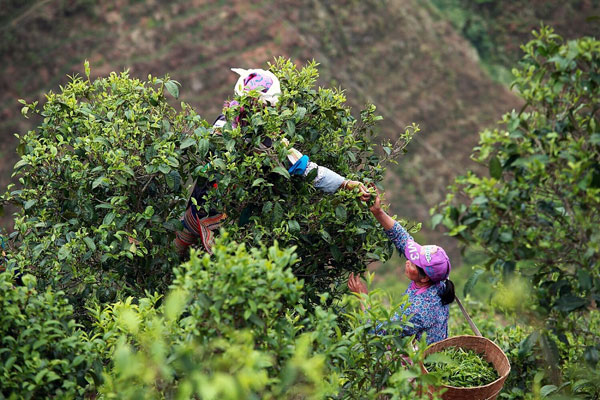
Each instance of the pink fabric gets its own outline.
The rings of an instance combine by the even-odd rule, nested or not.
[[[427,287],[423,287],[421,288],[417,287],[414,281],[411,281],[411,282],[408,289],[411,290],[416,290],[416,293],[414,294],[421,294],[425,292],[428,288],[428,285]]]
[[[451,268],[450,261],[444,249],[439,246],[431,245],[422,246],[413,240],[408,239],[404,251],[406,258],[416,265],[422,268],[428,277],[434,282],[438,282],[448,278]]]
[[[257,73],[250,73],[244,80],[244,90],[256,90],[261,89],[262,92],[267,92],[270,87],[272,86],[273,82],[270,77],[261,75]]]

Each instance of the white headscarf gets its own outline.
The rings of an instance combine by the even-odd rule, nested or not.
[[[261,101],[270,103],[271,105],[275,105],[281,92],[280,85],[279,81],[275,75],[269,71],[261,69],[253,69],[231,68],[232,71],[240,75],[240,76],[234,87],[234,92],[238,95],[244,94],[244,81],[247,76],[254,73],[261,75],[261,76],[270,78],[273,82],[271,86],[267,91],[263,93],[261,91],[259,98]]]

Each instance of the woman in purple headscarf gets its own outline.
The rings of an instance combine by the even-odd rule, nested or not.
[[[411,282],[405,293],[408,297],[409,306],[402,310],[402,315],[408,316],[412,326],[404,326],[402,332],[403,336],[415,335],[418,340],[424,332],[426,335],[427,345],[448,338],[449,304],[455,300],[453,281],[448,280],[451,268],[450,260],[442,247],[434,245],[420,246],[402,225],[389,216],[381,207],[381,201],[378,194],[370,210],[374,216],[382,226],[390,239],[396,247],[398,251],[406,257],[404,274]],[[348,282],[348,286],[351,291],[358,293],[367,293],[366,285],[361,281],[360,277],[351,273]],[[399,320],[401,316],[396,313],[392,318],[393,322]],[[382,325],[377,328],[381,329]]]
[[[201,206],[204,202],[204,195],[218,183],[200,179],[196,183],[182,221],[184,226],[183,230],[176,233],[175,245],[181,257],[186,255],[190,246],[195,245],[200,241],[203,249],[210,254],[215,231],[227,216],[223,213],[213,210],[206,212]],[[310,161],[309,157],[300,153],[297,149],[290,148],[287,155],[288,171],[291,175],[299,175],[305,177],[312,171],[316,169],[317,173],[312,183],[318,189],[326,193],[332,193],[341,188],[351,190],[358,187],[361,193],[361,197],[364,201],[369,198],[369,193],[361,182],[346,179],[333,171]],[[252,69],[248,70],[236,68],[231,69],[240,76],[234,87],[235,94],[242,96],[246,91],[255,90],[260,92],[259,101],[275,106],[281,93],[279,81],[275,75],[269,71],[258,69]],[[213,124],[213,129],[217,134],[226,122],[225,117],[222,113]],[[237,105],[236,101],[231,101],[228,106]],[[232,121],[232,125],[238,124],[238,120]],[[262,143],[267,146],[271,146],[270,139],[268,143]],[[284,143],[288,144],[285,138],[281,138]]]

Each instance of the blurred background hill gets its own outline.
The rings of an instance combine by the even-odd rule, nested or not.
[[[430,208],[444,198],[447,186],[455,176],[473,167],[470,155],[478,140],[478,131],[496,123],[504,112],[521,107],[520,101],[510,90],[510,70],[521,56],[519,47],[541,23],[552,26],[567,39],[585,35],[599,36],[600,0],[547,1],[455,0],[281,0],[246,1],[200,0],[115,0],[98,2],[91,0],[1,0],[0,17],[0,191],[4,191],[17,158],[15,133],[25,133],[41,121],[23,119],[17,99],[43,102],[43,94],[68,81],[67,75],[82,73],[84,59],[90,60],[93,77],[127,69],[136,77],[169,75],[181,83],[181,100],[190,103],[209,122],[219,114],[224,100],[230,97],[236,77],[229,67],[264,67],[277,56],[290,57],[298,66],[313,58],[320,63],[321,85],[343,87],[355,115],[366,102],[373,102],[384,119],[380,126],[380,137],[394,140],[405,126],[415,122],[422,128],[398,166],[390,166],[386,184],[392,212],[410,220],[428,222]],[[440,231],[431,231],[425,222],[421,237],[444,244],[456,258],[458,252],[454,240],[446,242]],[[10,209],[0,220],[0,227],[11,231]]]

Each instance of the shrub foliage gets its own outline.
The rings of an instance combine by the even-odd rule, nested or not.
[[[281,249],[276,245],[269,248],[251,248],[231,242],[227,234],[223,234],[217,241],[213,258],[193,252],[190,260],[176,269],[176,278],[164,302],[158,305],[156,297],[125,300],[94,311],[97,336],[104,338],[105,357],[111,358],[100,393],[107,398],[219,398],[228,399],[251,398],[261,399],[300,398],[374,398],[419,399],[419,389],[427,399],[425,385],[437,382],[435,377],[423,375],[417,363],[423,359],[425,341],[421,342],[421,351],[412,350],[411,338],[398,338],[403,322],[389,322],[394,310],[407,306],[405,302],[392,305],[391,312],[377,300],[377,292],[368,297],[369,313],[365,314],[357,307],[347,304],[346,324],[333,310],[317,306],[310,313],[303,305],[303,284],[291,273],[291,268],[299,259],[292,249]],[[386,334],[377,335],[372,332],[377,322],[386,322]],[[405,365],[408,359],[415,361],[413,366]]]
[[[373,135],[376,122],[375,107],[369,104],[356,120],[346,105],[343,92],[335,89],[315,88],[318,71],[314,62],[299,70],[288,60],[280,59],[271,67],[282,85],[282,93],[275,108],[257,102],[256,91],[235,99],[240,103],[226,109],[227,121],[238,119],[239,124],[226,123],[221,135],[212,135],[208,129],[189,142],[190,147],[207,154],[208,165],[203,173],[205,178],[218,180],[218,188],[210,193],[206,208],[215,207],[226,212],[231,221],[227,228],[236,240],[256,245],[261,241],[272,244],[276,239],[282,247],[296,246],[300,260],[293,268],[296,276],[303,278],[310,289],[308,293],[337,292],[341,278],[345,279],[349,271],[363,271],[368,260],[389,258],[391,247],[365,207],[356,198],[356,193],[339,190],[332,196],[316,190],[311,184],[315,171],[306,178],[291,176],[284,166],[288,147],[293,146],[318,164],[329,168],[346,177],[368,183],[380,183],[384,171],[373,145]],[[273,147],[257,151],[264,139],[272,139]],[[401,135],[409,141],[416,128],[410,127]],[[287,138],[289,145],[280,139]],[[385,146],[387,152],[391,151],[391,147]]]
[[[253,244],[278,242],[285,247],[296,245],[300,261],[294,265],[294,272],[311,286],[310,294],[337,289],[339,281],[350,271],[362,271],[367,260],[388,257],[390,252],[383,235],[352,192],[342,191],[327,195],[314,189],[311,175],[306,179],[291,177],[283,165],[289,146],[295,146],[314,161],[350,178],[376,183],[380,181],[384,170],[373,150],[371,138],[376,120],[375,107],[370,104],[357,120],[352,116],[341,91],[314,87],[318,75],[315,62],[299,70],[290,61],[281,59],[271,68],[281,81],[284,92],[275,108],[258,103],[255,91],[236,98],[240,105],[224,109],[229,121],[238,120],[238,124],[227,123],[219,135],[185,103],[178,112],[168,104],[165,94],[170,93],[177,97],[179,89],[175,81],[150,77],[146,82],[131,78],[126,72],[91,81],[86,64],[87,78],[75,77],[58,94],[49,93],[42,108],[24,102],[23,114],[38,113],[44,120],[38,127],[19,138],[21,159],[14,166],[21,188],[11,187],[2,199],[20,206],[15,221],[17,251],[11,254],[11,265],[30,270],[42,283],[65,291],[75,305],[91,297],[103,302],[114,299],[118,293],[141,295],[146,290],[164,292],[177,261],[171,245],[174,231],[179,228],[191,184],[197,179],[218,180],[218,187],[207,194],[205,207],[223,210],[229,215],[225,228],[238,241]],[[269,137],[274,145],[261,149],[261,144]],[[408,141],[415,130],[411,127],[403,135]]]
[[[424,356],[409,345],[411,338],[398,338],[403,325],[389,321],[401,303],[388,310],[371,297],[368,315],[357,309],[356,302],[345,300],[346,319],[328,307],[344,290],[348,271],[362,271],[368,259],[385,259],[392,252],[382,232],[353,192],[341,191],[327,195],[312,187],[312,177],[289,176],[284,163],[289,146],[294,146],[316,162],[349,178],[378,184],[384,171],[370,141],[377,118],[374,106],[368,105],[357,120],[352,116],[341,90],[316,88],[317,70],[314,62],[299,70],[288,60],[280,59],[271,67],[284,88],[276,108],[259,103],[256,91],[235,97],[238,105],[223,109],[229,121],[218,134],[185,103],[178,112],[164,95],[178,96],[178,84],[168,78],[132,79],[127,72],[91,81],[87,63],[85,77],[75,76],[58,94],[49,93],[44,107],[24,102],[23,114],[35,113],[43,117],[40,126],[19,138],[20,161],[14,166],[20,185],[11,187],[1,200],[18,206],[3,279],[18,273],[26,284],[10,294],[4,341],[18,337],[16,351],[32,351],[34,363],[5,349],[3,376],[12,379],[17,371],[24,373],[13,384],[32,396],[51,392],[73,398],[88,392],[103,398],[322,398],[330,395],[342,398],[415,398],[415,391],[426,394],[425,385],[437,382],[435,377],[423,375],[417,364]],[[217,180],[219,185],[206,196],[206,207],[225,211],[228,217],[211,255],[193,250],[189,261],[181,264],[171,244],[192,185],[197,179]],[[38,322],[30,317],[31,330],[25,327],[24,310],[10,311],[33,300],[39,301],[39,324],[53,336],[47,341],[40,339],[29,345]],[[85,322],[89,338],[72,321],[63,322],[70,314]],[[388,323],[386,334],[375,335],[372,330],[378,322]],[[46,347],[58,359],[48,362],[38,353]],[[406,145],[417,127],[411,127],[400,136]],[[390,157],[402,152],[388,144],[384,148]],[[30,297],[35,285],[45,296]],[[260,148],[265,139],[272,139],[272,147]]]
[[[440,213],[434,216],[435,222],[443,222],[450,230],[450,234],[468,243],[480,245],[488,253],[487,267],[506,276],[517,273],[530,279],[536,302],[528,322],[538,326],[542,320],[544,328],[533,333],[532,340],[540,344],[549,368],[548,375],[555,388],[561,383],[560,368],[563,361],[587,363],[590,368],[596,368],[600,346],[600,332],[588,329],[598,314],[597,304],[600,300],[600,131],[597,109],[600,98],[600,40],[585,38],[564,42],[548,28],[542,28],[535,38],[522,48],[525,52],[520,69],[513,70],[516,77],[513,85],[527,103],[522,110],[510,112],[503,117],[503,129],[485,130],[473,158],[489,168],[489,177],[472,172],[457,179]],[[572,381],[561,385],[579,393],[600,393],[600,389],[589,376],[571,377]],[[570,347],[576,352],[568,355],[559,352],[561,346]],[[460,204],[466,197],[468,204]]]
[[[101,361],[86,333],[82,331],[73,318],[73,309],[66,300],[63,292],[54,292],[50,289],[39,293],[36,288],[37,282],[33,275],[24,275],[21,279],[23,284],[16,284],[14,275],[5,271],[0,273],[0,344],[0,397],[5,398],[21,398],[26,399],[49,398],[71,398],[82,397],[91,383],[100,382],[102,367]]]
[[[160,290],[166,286],[172,265],[177,259],[170,245],[170,239],[186,202],[187,192],[183,181],[189,176],[191,167],[180,146],[183,137],[201,125],[201,119],[186,106],[178,114],[165,100],[165,90],[178,87],[172,80],[152,78],[146,83],[132,78],[126,72],[95,80],[74,77],[58,94],[49,93],[42,109],[36,103],[24,105],[22,113],[36,112],[44,119],[36,129],[20,137],[19,151],[22,157],[14,167],[21,185],[19,189],[10,188],[4,199],[20,206],[15,221],[17,251],[11,253],[9,263],[35,274],[44,286],[50,285],[65,291],[74,304],[79,304],[93,296],[102,301],[113,300],[118,292],[141,293],[145,290]]]

